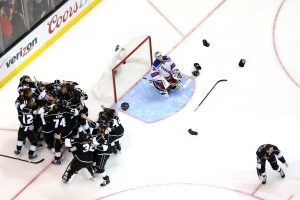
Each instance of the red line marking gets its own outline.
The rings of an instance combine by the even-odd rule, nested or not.
[[[168,53],[168,54],[174,50],[188,37],[205,21],[226,1],[227,0],[223,0],[203,19],[187,34],[181,39],[181,41],[176,44]],[[52,163],[51,162],[38,174],[28,183],[10,200],[13,200],[15,199],[30,186],[43,172],[47,170]],[[134,188],[129,189],[125,190],[109,195],[110,196],[120,193],[125,192],[130,190],[134,190],[143,188],[148,187],[152,187],[164,185],[174,185],[174,183],[172,184],[165,184],[145,186]],[[164,16],[149,0],[147,0],[153,7],[154,8],[168,21],[173,28],[175,28],[180,35],[184,35]],[[209,186],[212,187],[223,189],[225,189],[238,192],[246,195],[250,195],[249,194],[242,191],[237,190],[223,187],[215,186]],[[202,185],[200,184],[198,184],[186,183],[184,184],[197,185]],[[253,197],[257,199],[262,200],[261,198],[253,196]],[[4,129],[0,129],[1,130],[5,130],[12,131],[14,130]],[[106,197],[102,197],[98,199],[103,199],[107,197],[109,196],[106,196]],[[202,186],[208,186],[210,185],[205,185],[203,183]]]
[[[261,188],[262,184],[260,183],[251,194],[251,196],[255,196],[253,195]]]
[[[166,54],[170,54],[173,51],[187,38],[201,25],[209,18],[212,14],[226,2],[226,0],[222,0],[215,8],[214,6],[214,9],[209,12],[208,15],[207,15],[193,28],[180,40],[182,41],[180,41],[172,47],[170,51]]]
[[[41,171],[33,178],[19,191],[16,195],[11,198],[11,200],[14,200],[15,199],[30,186],[37,178],[49,168],[52,164],[52,162],[50,162],[46,167],[41,170],[43,171]]]
[[[168,183],[164,184],[160,184],[148,185],[136,187],[131,188],[123,190],[109,194],[105,196],[101,197],[95,200],[100,200],[110,198],[108,197],[114,196],[127,192],[141,189],[148,188],[158,187],[165,186],[180,185],[197,186],[208,187],[212,188],[225,190],[242,194],[248,196],[250,196],[256,199],[261,200],[265,200],[259,197],[255,196],[252,195],[252,194],[242,191],[239,190],[226,187],[213,185],[204,184],[190,183]]]
[[[171,21],[159,10],[157,6],[156,6],[149,0],[147,0],[150,5],[165,19],[181,36],[185,36],[184,35]]]
[[[285,2],[285,0],[283,0],[278,9],[273,23],[273,31],[272,35],[273,39],[273,47],[278,61],[281,67],[290,80],[299,88],[300,88],[300,84],[298,83],[297,82],[289,73],[283,63],[279,55],[278,50],[276,43],[276,30],[277,20],[282,7]]]
[[[0,128],[0,131],[6,131],[15,132],[19,130],[16,129],[12,129],[4,128]]]
[[[291,200],[294,196],[295,195],[291,195],[288,199],[289,200]]]

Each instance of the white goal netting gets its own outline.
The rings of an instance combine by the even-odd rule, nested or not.
[[[125,46],[121,46],[115,53],[111,60],[109,61],[108,68],[102,75],[100,79],[94,89],[94,93],[97,98],[101,101],[107,105],[111,105],[116,102],[124,95],[148,73],[151,67],[152,63],[152,57],[151,36],[141,36],[134,39],[129,42]]]

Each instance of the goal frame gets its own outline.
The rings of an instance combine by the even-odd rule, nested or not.
[[[127,59],[138,50],[141,46],[147,42],[149,42],[149,50],[151,66],[149,67],[151,67],[153,63],[152,52],[152,45],[151,36],[146,36],[146,38],[141,42],[125,57],[114,67],[112,68],[111,72],[113,84],[114,98],[114,102],[117,103],[118,99],[117,92],[116,77],[115,79],[116,74],[115,71],[120,67],[123,62],[126,62]]]

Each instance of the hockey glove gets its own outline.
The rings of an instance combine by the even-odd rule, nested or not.
[[[172,77],[177,80],[179,80],[183,77],[182,76],[179,70],[177,69],[176,69],[172,71]]]

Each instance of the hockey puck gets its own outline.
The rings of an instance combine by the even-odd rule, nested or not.
[[[241,59],[239,62],[239,66],[241,67],[245,67],[244,66],[246,62],[246,60],[245,59]]]
[[[192,135],[198,135],[198,133],[197,132],[192,130],[193,129],[188,129],[188,132]]]

